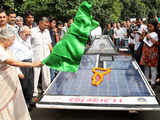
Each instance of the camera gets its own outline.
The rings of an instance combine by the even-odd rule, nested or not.
[[[136,25],[131,25],[131,29],[130,27],[131,31],[131,32],[138,31],[138,26]]]

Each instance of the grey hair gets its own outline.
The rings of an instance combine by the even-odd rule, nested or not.
[[[23,23],[23,17],[19,16],[17,16],[16,19],[16,21],[22,21]]]
[[[48,22],[49,21],[47,17],[41,17],[39,20],[39,21]]]
[[[22,26],[19,30],[19,33],[24,31],[28,29],[31,29],[27,26],[26,25]]]
[[[3,39],[7,40],[12,37],[16,35],[15,34],[14,31],[10,28],[3,28],[5,29],[0,29],[0,41],[5,40]]]

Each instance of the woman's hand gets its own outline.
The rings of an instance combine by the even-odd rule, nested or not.
[[[57,34],[57,28],[56,28],[53,30],[55,34],[56,32]]]
[[[152,38],[148,33],[146,36],[146,38],[152,42],[154,44],[158,43],[157,42],[156,40]]]
[[[151,37],[149,33],[148,35],[147,33],[146,38],[151,39]]]
[[[20,79],[24,79],[24,75],[22,74],[18,74],[18,76]]]
[[[157,42],[157,41],[151,38],[152,39],[150,39],[153,44],[156,44]]]
[[[33,67],[39,67],[43,65],[41,61],[37,62],[35,62],[33,63]]]
[[[152,42],[154,44],[158,43],[157,42],[156,40],[152,38],[148,33],[146,36],[146,38]]]

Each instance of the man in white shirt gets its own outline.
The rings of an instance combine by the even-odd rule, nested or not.
[[[12,46],[9,48],[13,55],[16,60],[24,62],[32,62],[32,55],[33,55],[31,47],[30,38],[30,33],[31,31],[28,26],[24,26],[20,28],[19,33],[16,37],[16,38]],[[33,72],[33,68],[20,68],[20,69],[22,72],[24,76],[22,76],[21,75],[20,80],[22,87],[23,92],[25,99],[26,103],[29,109],[31,108],[33,93],[34,83],[33,79],[34,77]]]
[[[7,18],[6,11],[0,8],[0,30],[6,27],[7,23]]]
[[[140,63],[140,62],[142,51],[143,43],[144,42],[140,41],[140,37],[143,33],[147,33],[148,32],[147,27],[144,23],[143,25],[143,19],[141,18],[137,18],[136,20],[138,28],[138,30],[136,31],[134,31],[134,52],[135,50],[134,54],[135,52],[134,56],[142,71],[144,71],[144,67],[138,63]]]
[[[11,30],[15,33],[16,37],[17,35],[12,26],[7,23],[7,16],[6,11],[0,8],[0,30],[3,29],[7,29]],[[18,75],[19,77],[23,77],[21,72],[18,68]]]
[[[8,14],[8,23],[10,27],[12,27],[13,30],[15,34],[18,34],[18,30],[19,28],[17,24],[16,26],[16,13],[14,11],[10,11]]]
[[[28,26],[24,26],[20,29],[19,34],[20,35],[17,35],[13,45],[10,47],[10,50],[16,59],[16,60],[21,61],[30,59],[30,61],[32,61],[32,57],[33,53],[31,48],[30,35],[30,30]]]
[[[8,24],[7,23],[7,16],[6,11],[0,8],[0,30],[3,29],[13,29],[11,30],[15,33],[17,32],[14,32],[14,30],[12,26]]]
[[[139,40],[140,36],[142,33],[143,32],[147,32],[148,30],[147,31],[147,27],[144,23],[143,25],[143,21],[142,18],[138,18],[137,20],[137,24],[139,28],[138,27],[138,31],[136,31],[135,38],[135,45],[134,50],[136,51],[138,48],[141,42]]]
[[[116,47],[120,48],[121,46],[122,48],[122,41],[125,37],[126,36],[127,36],[123,29],[121,28],[120,23],[117,23],[117,29],[114,30],[114,40],[115,38]]]
[[[51,43],[52,43],[48,29],[47,30],[48,24],[48,19],[46,17],[42,17],[39,22],[39,25],[36,27],[32,28],[31,33],[31,42],[33,53],[33,62],[37,61],[41,61],[49,55],[52,50],[52,46]],[[40,72],[42,76],[42,91],[45,91],[49,85],[51,80],[50,75],[50,68],[47,67],[47,66],[44,66],[40,67],[34,68],[34,92],[33,96],[37,96],[38,94],[38,84],[40,76]]]

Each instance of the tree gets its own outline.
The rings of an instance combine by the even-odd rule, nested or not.
[[[116,22],[120,20],[125,20],[126,18],[141,17],[146,17],[151,14],[159,14],[160,17],[160,15],[159,10],[160,12],[160,0],[86,0],[93,4],[93,8],[92,13],[95,18],[99,21],[102,27],[107,23]],[[27,9],[32,10],[35,15],[37,19],[41,16],[53,16],[57,18],[59,20],[65,21],[69,18],[74,16],[76,13],[80,4],[80,3],[85,0],[2,0],[1,4],[1,8],[2,7],[8,11],[8,10],[13,9],[17,12],[18,15],[24,15],[24,11],[29,10]]]
[[[121,15],[121,11],[123,7],[123,6],[119,0],[94,0],[90,1],[92,0],[89,1],[92,2],[93,6],[93,15],[100,23],[103,28],[107,23],[115,22],[119,20]]]
[[[143,2],[148,8],[148,13],[151,14],[151,13],[155,15],[159,15],[160,13],[159,14],[160,8],[160,0],[150,0],[152,1],[148,0],[143,0]]]
[[[33,11],[37,17],[44,16],[53,16],[64,21],[65,20],[70,17],[74,16],[77,10],[80,3],[80,0],[52,0],[27,0],[24,5],[24,9],[26,10],[29,9]]]
[[[9,10],[14,10],[15,6],[14,5],[14,1],[12,0],[2,0],[1,6],[2,5],[1,7],[6,10],[8,11]]]
[[[142,1],[143,0],[121,0],[121,3],[122,1],[124,8],[123,6],[124,10],[123,8],[122,12],[123,10],[121,18],[124,19],[127,17],[127,18],[131,18],[140,17],[138,16],[143,17],[147,17],[148,13],[147,14],[148,8]]]

